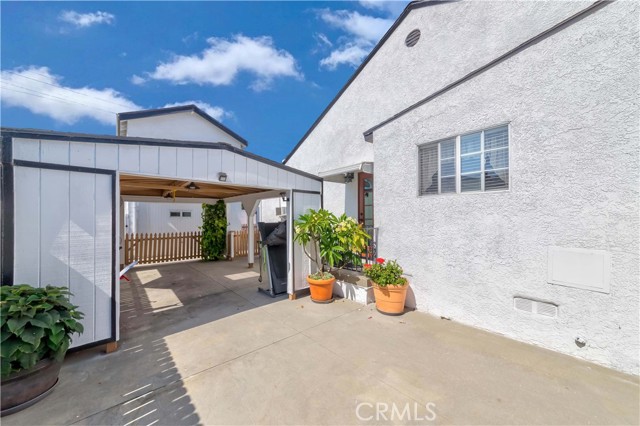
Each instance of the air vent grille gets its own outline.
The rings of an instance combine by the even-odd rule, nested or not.
[[[416,29],[413,29],[407,36],[405,40],[405,45],[408,47],[412,47],[416,45],[420,38],[421,34],[420,30]]]
[[[526,298],[520,297],[514,297],[514,308],[519,311],[540,315],[548,317],[557,317],[558,313],[558,306],[552,303],[544,302]]]

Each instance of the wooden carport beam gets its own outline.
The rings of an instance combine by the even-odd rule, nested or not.
[[[179,189],[183,188],[189,184],[189,181],[174,181],[168,186],[176,186],[176,188],[175,190]],[[166,197],[174,191],[174,190],[167,190],[163,192],[162,197]]]

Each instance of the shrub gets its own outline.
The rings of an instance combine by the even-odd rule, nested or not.
[[[71,336],[75,333],[81,334],[83,330],[83,325],[77,321],[83,318],[83,314],[77,310],[77,306],[72,305],[69,301],[70,291],[65,287],[58,287],[48,286],[44,288],[37,288],[25,284],[14,286],[2,286],[0,290],[1,340],[0,344],[1,360],[1,376],[5,377],[11,373],[31,368],[40,360],[50,358],[62,361],[71,342]]]
[[[202,204],[202,225],[200,228],[202,231],[201,241],[202,255],[205,260],[219,260],[225,258],[226,250],[226,234],[227,230],[226,207],[224,200],[218,200],[215,205],[207,204]]]
[[[335,267],[341,268],[348,263],[361,264],[360,255],[366,247],[366,242],[370,237],[353,218],[348,217],[344,214],[338,217],[327,210],[321,209],[317,211],[310,209],[307,213],[300,216],[294,223],[294,240],[302,245],[305,253],[317,266],[318,272],[309,276],[314,279],[328,279],[334,276],[328,272]]]
[[[407,281],[406,278],[402,277],[403,269],[394,260],[386,261],[382,258],[378,258],[374,264],[364,266],[364,274],[372,281],[379,286],[384,287],[390,285],[405,285]]]

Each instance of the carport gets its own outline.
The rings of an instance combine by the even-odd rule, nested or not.
[[[322,203],[322,179],[222,143],[192,142],[158,139],[91,135],[27,129],[2,128],[2,284],[25,283],[38,286],[55,285],[68,286],[74,295],[72,300],[85,314],[85,333],[74,341],[74,348],[113,342],[119,340],[119,294],[118,275],[121,265],[120,245],[125,201],[191,202],[240,201],[248,215],[250,247],[254,240],[253,229],[254,215],[260,200],[284,196],[291,201],[287,204],[288,292],[292,297],[307,286],[305,278],[311,267],[301,248],[292,242],[292,220],[310,208],[320,208]],[[254,264],[254,255],[250,252],[248,258],[249,267]]]

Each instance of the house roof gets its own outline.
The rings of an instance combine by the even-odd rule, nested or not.
[[[307,131],[296,145],[283,161],[285,164],[299,148],[333,106],[374,56],[381,47],[412,10],[428,6],[459,1],[460,0],[414,0],[409,3],[391,27],[387,31],[381,39],[372,50],[329,104]]]
[[[239,142],[248,147],[248,142],[242,137],[212,117],[194,104],[188,104],[179,106],[163,108],[143,110],[118,113],[117,116],[118,120],[127,120],[143,118],[185,112],[194,112],[209,122],[239,141]]]

